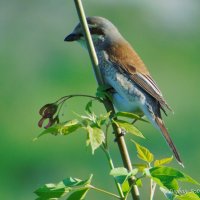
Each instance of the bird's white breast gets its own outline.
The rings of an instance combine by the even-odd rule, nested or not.
[[[137,86],[124,74],[118,71],[117,67],[112,63],[108,60],[108,56],[104,51],[102,52],[97,52],[98,57],[99,61],[99,65],[104,79],[105,83],[112,86],[116,91],[116,93],[113,93],[113,102],[116,108],[121,111],[132,112],[137,112],[135,113],[141,114],[141,107],[145,102],[145,96]]]

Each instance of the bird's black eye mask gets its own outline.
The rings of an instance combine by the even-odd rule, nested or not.
[[[101,29],[103,28],[99,28],[96,24],[88,24],[90,32],[92,35],[105,35],[103,30]]]
[[[104,31],[100,28],[96,26],[98,25],[95,24],[88,24],[89,30],[91,35],[105,35]],[[85,36],[83,34],[83,33],[80,33],[76,35],[80,38]]]

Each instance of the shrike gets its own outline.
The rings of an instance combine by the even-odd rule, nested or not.
[[[152,78],[144,63],[131,46],[123,37],[115,26],[107,19],[100,17],[87,17],[87,21],[93,41],[99,62],[99,66],[104,82],[112,88],[114,92],[112,92],[113,103],[116,108],[121,111],[132,112],[141,115],[145,115],[148,119],[156,128],[160,130],[169,146],[173,152],[178,162],[183,165],[178,152],[165,126],[161,116],[161,109],[166,114],[166,109],[171,110],[154,80]],[[86,43],[80,23],[75,28],[72,33],[67,36],[63,41],[77,41],[81,43],[81,45],[86,46]]]

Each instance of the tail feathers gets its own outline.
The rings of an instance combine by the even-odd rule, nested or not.
[[[173,152],[176,159],[181,166],[184,167],[183,162],[182,162],[178,152],[167,130],[161,118],[157,117],[156,116],[155,120],[161,131],[166,141]]]

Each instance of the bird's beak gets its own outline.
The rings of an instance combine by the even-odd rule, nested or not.
[[[74,34],[76,33],[72,33],[68,35],[64,38],[64,41],[70,42],[79,40],[80,39],[80,35]]]

